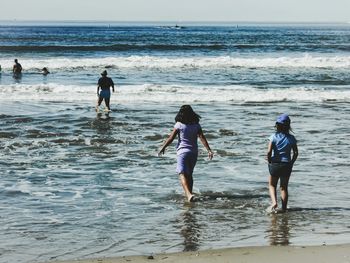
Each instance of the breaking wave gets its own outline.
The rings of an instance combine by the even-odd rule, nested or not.
[[[25,70],[40,69],[44,65],[52,70],[87,69],[104,67],[115,68],[158,68],[162,69],[181,68],[232,68],[236,67],[249,68],[334,68],[350,68],[350,56],[313,56],[306,54],[307,55],[296,57],[235,57],[229,56],[207,57],[172,57],[150,56],[105,57],[99,58],[56,58],[34,59],[21,59],[22,66]],[[12,60],[0,59],[0,63],[4,71],[12,69]]]
[[[147,84],[142,85],[124,85],[118,86],[116,92],[112,95],[112,99],[122,103],[145,102],[172,102],[176,101],[183,102],[229,102],[238,103],[261,102],[265,103],[272,102],[290,101],[301,102],[320,102],[329,101],[350,102],[350,90],[346,89],[332,89],[300,87],[261,89],[248,86],[204,86],[161,85]],[[96,100],[96,89],[95,85],[89,86],[64,85],[51,83],[49,84],[44,84],[26,85],[22,84],[0,85],[0,100],[14,101],[92,101]]]

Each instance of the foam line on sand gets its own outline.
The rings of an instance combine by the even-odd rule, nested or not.
[[[158,262],[169,263],[223,263],[227,262],[272,263],[312,262],[323,263],[350,263],[350,244],[344,245],[305,246],[277,246],[255,247],[233,248],[220,249],[191,252],[185,252],[164,254],[160,254],[140,256],[130,256],[110,258],[101,258],[80,260],[62,261],[62,263],[120,263],[124,262],[137,263],[154,263]]]

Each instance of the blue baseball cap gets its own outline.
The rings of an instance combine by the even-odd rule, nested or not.
[[[287,125],[289,125],[291,121],[288,115],[287,114],[283,114],[281,115],[277,118],[276,123]]]

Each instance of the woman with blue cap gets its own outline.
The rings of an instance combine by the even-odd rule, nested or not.
[[[291,120],[287,114],[282,114],[277,118],[275,126],[276,132],[271,135],[269,139],[268,150],[267,155],[268,165],[270,174],[269,181],[269,191],[271,199],[272,204],[269,208],[269,212],[276,212],[278,207],[277,200],[277,192],[276,190],[279,179],[280,181],[280,186],[282,205],[282,212],[285,212],[287,209],[288,197],[288,186],[289,180],[292,170],[293,165],[296,160],[298,156],[298,152],[297,141],[294,136],[290,134],[291,128],[290,124]],[[293,154],[291,158],[291,151]]]

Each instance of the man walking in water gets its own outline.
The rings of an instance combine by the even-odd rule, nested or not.
[[[97,92],[98,98],[96,109],[96,112],[104,99],[106,107],[109,110],[107,111],[111,111],[110,106],[110,95],[111,97],[110,88],[111,86],[114,93],[115,92],[113,80],[111,78],[107,77],[107,71],[105,70],[101,73],[102,77],[98,80]],[[100,90],[101,87],[101,92]]]

